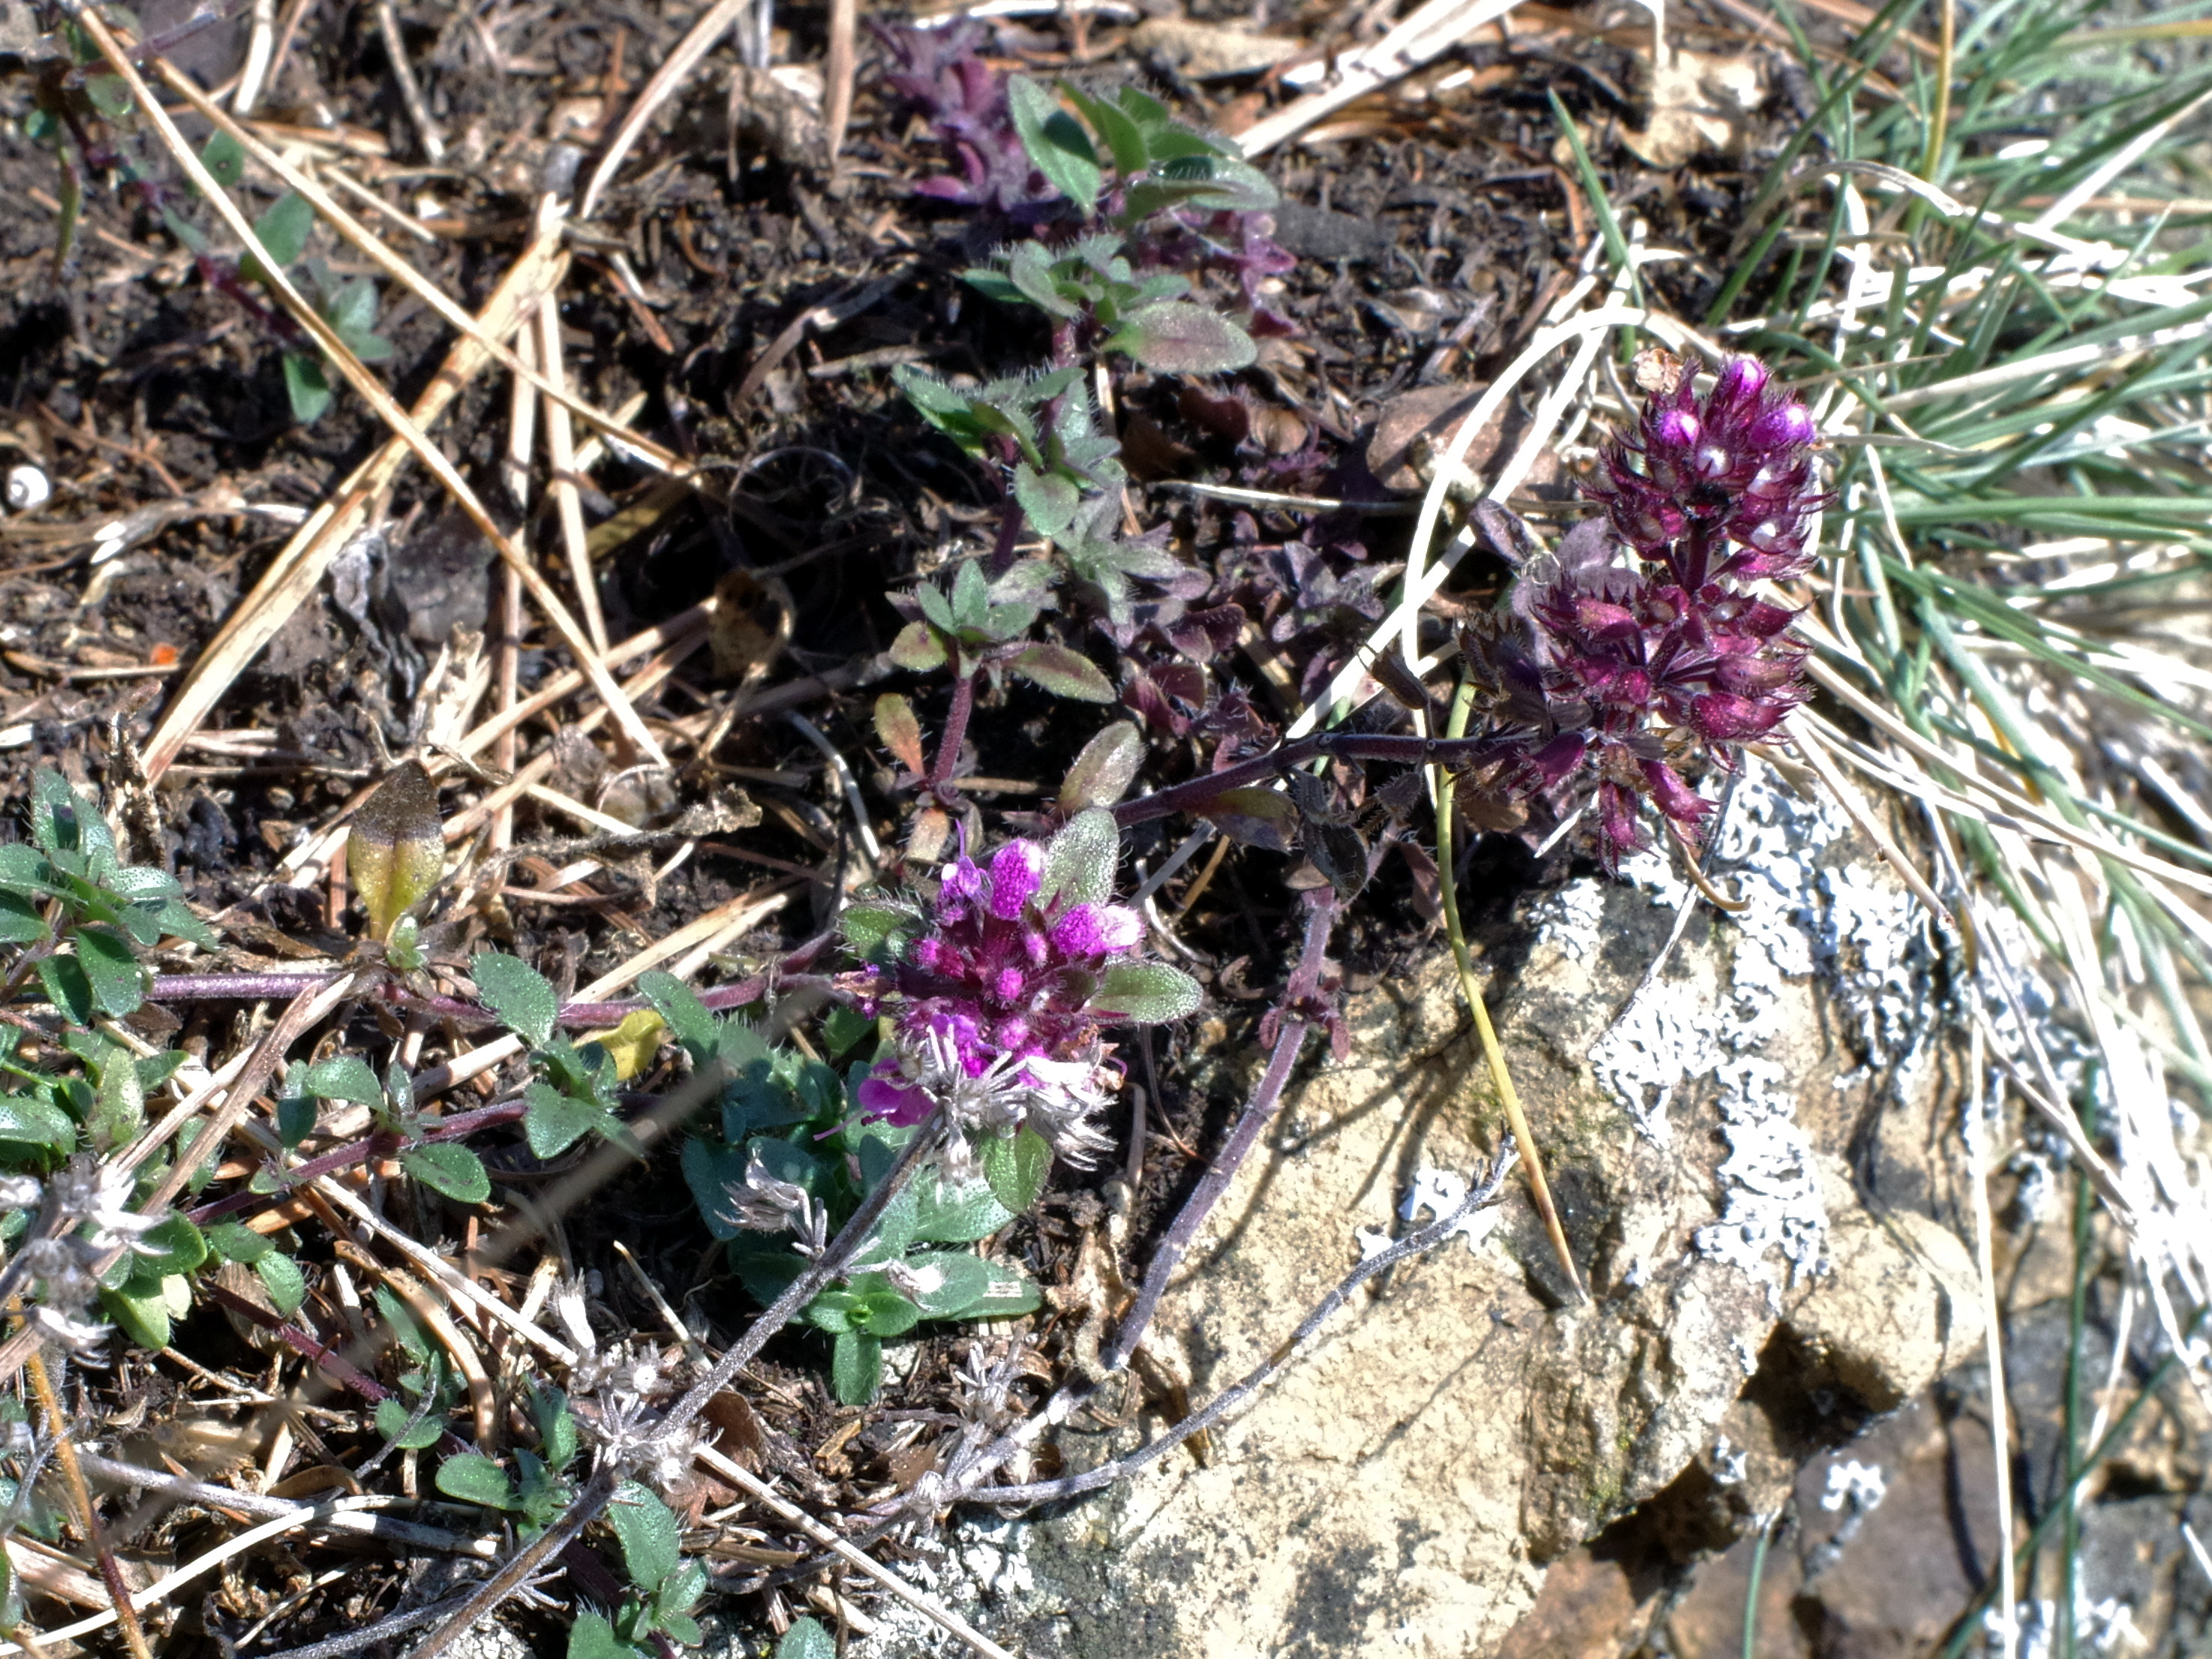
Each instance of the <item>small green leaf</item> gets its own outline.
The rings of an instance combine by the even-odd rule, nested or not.
[[[33,773],[32,824],[34,842],[51,856],[72,852],[88,856],[103,852],[112,859],[115,850],[112,836],[103,817],[54,769],[43,767]]]
[[[859,1303],[858,1297],[845,1291],[832,1290],[821,1292],[810,1301],[804,1310],[805,1318],[818,1328],[832,1334],[842,1334],[853,1330],[852,1313]]]
[[[292,1257],[273,1250],[252,1264],[279,1315],[288,1317],[303,1304],[307,1289],[301,1271]]]
[[[1031,240],[1019,244],[1003,255],[1006,260],[1006,278],[1019,297],[1056,318],[1071,320],[1081,315],[1081,308],[1062,293],[1051,256],[1042,243]],[[968,278],[973,284],[977,273],[970,272]]]
[[[479,1453],[459,1453],[441,1462],[434,1479],[438,1491],[460,1501],[501,1510],[515,1510],[520,1506],[512,1480],[498,1463]]]
[[[333,400],[333,394],[319,358],[295,350],[283,355],[282,368],[289,402],[295,421],[301,426],[313,425],[326,412]]]
[[[167,1299],[161,1289],[142,1294],[134,1288],[120,1289],[102,1288],[100,1292],[100,1300],[111,1319],[137,1345],[155,1351],[169,1346],[171,1327]]]
[[[801,1617],[794,1621],[778,1643],[774,1659],[836,1659],[836,1641],[819,1622],[810,1617]]]
[[[964,1183],[954,1183],[941,1174],[925,1175],[913,1185],[916,1198],[916,1218],[912,1238],[921,1243],[966,1243],[988,1237],[1010,1224],[1014,1215],[997,1200],[984,1180],[972,1177]]]
[[[410,1147],[399,1155],[402,1170],[423,1185],[458,1203],[472,1206],[489,1197],[490,1183],[483,1164],[476,1153],[456,1143],[441,1143]]]
[[[1167,964],[1156,963],[1118,963],[1108,967],[1102,988],[1085,1005],[1089,1012],[1138,1024],[1157,1024],[1182,1018],[1195,1011],[1200,1000],[1200,987],[1190,976]]]
[[[255,237],[280,266],[288,266],[298,261],[303,254],[316,217],[313,204],[297,191],[289,191],[257,217],[254,226]]]
[[[89,983],[93,1003],[101,1012],[118,1018],[135,1012],[143,1004],[146,975],[127,941],[118,933],[100,927],[80,927],[76,937],[76,955]]]
[[[894,666],[914,672],[930,672],[944,667],[949,659],[939,633],[927,622],[916,621],[904,625],[886,653]]]
[[[427,1364],[434,1355],[431,1344],[410,1310],[386,1288],[378,1287],[374,1296],[380,1311],[400,1350],[417,1366]]]
[[[984,1177],[994,1196],[1009,1211],[1018,1214],[1027,1210],[1040,1194],[1052,1160],[1051,1146],[1036,1132],[1024,1126],[1012,1138],[994,1136],[984,1142],[981,1161]]]
[[[80,1027],[89,1027],[96,1013],[90,981],[79,961],[73,956],[54,955],[40,958],[35,966],[39,979],[48,997],[67,1024]]]
[[[539,1430],[541,1455],[548,1465],[556,1471],[565,1469],[574,1459],[580,1449],[578,1425],[564,1391],[548,1383],[533,1389],[531,1396],[532,1411]]]
[[[991,607],[989,585],[977,561],[970,560],[962,563],[955,573],[949,605],[957,631],[982,630],[988,624]]]
[[[943,634],[957,634],[959,623],[951,603],[944,592],[933,582],[923,581],[916,586],[912,596],[929,624]]]
[[[985,1262],[990,1279],[984,1292],[958,1316],[965,1320],[1018,1316],[1035,1310],[1041,1304],[1042,1294],[1034,1280],[1019,1267],[998,1261]]]
[[[487,951],[471,958],[471,975],[481,1000],[512,1030],[536,1047],[544,1048],[552,1037],[560,1004],[552,987],[541,975],[514,956]]]
[[[1121,109],[1101,99],[1091,96],[1071,83],[1062,82],[1061,91],[1077,106],[1091,125],[1104,138],[1112,155],[1116,169],[1126,179],[1144,171],[1149,161],[1146,137],[1139,123]]]
[[[1110,898],[1119,856],[1119,831],[1111,812],[1095,807],[1079,813],[1057,832],[1048,845],[1045,876],[1038,900],[1048,905],[1055,897],[1064,896],[1071,902],[1102,902]]]
[[[1081,498],[1077,484],[1056,471],[1041,474],[1024,464],[1016,467],[1012,483],[1013,494],[1035,530],[1049,539],[1058,538],[1073,520]]]
[[[98,1062],[99,1080],[94,1097],[94,1107],[88,1122],[95,1146],[102,1150],[131,1141],[145,1125],[144,1095],[134,1063],[124,1049],[103,1041]]]
[[[878,1285],[858,1294],[847,1316],[854,1330],[881,1339],[902,1335],[918,1323],[921,1314],[914,1303],[881,1282],[879,1275],[870,1275]]]
[[[276,1249],[271,1241],[238,1222],[225,1220],[214,1223],[205,1231],[210,1248],[222,1260],[252,1265]]]
[[[747,1161],[742,1147],[696,1139],[685,1141],[681,1151],[681,1167],[697,1207],[712,1236],[719,1239],[733,1239],[745,1230],[735,1210],[734,1193],[744,1185]]]
[[[365,276],[349,280],[331,300],[324,313],[326,319],[349,346],[353,346],[356,338],[370,336],[374,325],[377,307],[375,285]]]
[[[352,1054],[341,1054],[317,1062],[307,1068],[301,1085],[307,1093],[319,1099],[342,1101],[379,1109],[385,1105],[385,1095],[371,1066],[363,1060]]]
[[[924,1317],[936,1319],[958,1316],[988,1292],[994,1278],[989,1266],[974,1254],[957,1250],[919,1251],[904,1259],[901,1279],[909,1297]]]
[[[841,1059],[877,1030],[878,1023],[849,1004],[838,1003],[832,1006],[822,1019],[821,1034],[829,1053],[833,1059]]]
[[[0,845],[0,889],[34,897],[45,897],[62,890],[53,872],[37,849],[20,844]],[[34,813],[33,825],[40,821]]]
[[[295,1150],[315,1127],[319,1115],[316,1102],[310,1096],[289,1094],[279,1097],[276,1103],[276,1120],[279,1139],[288,1151]]]
[[[201,152],[201,161],[218,184],[227,188],[236,186],[242,176],[246,157],[245,151],[237,140],[227,132],[218,131],[210,137]]]
[[[143,1232],[134,1243],[134,1272],[151,1273],[163,1277],[189,1274],[207,1261],[210,1250],[205,1238],[195,1224],[182,1214],[173,1213]]]
[[[133,107],[134,100],[129,84],[120,77],[111,74],[100,74],[88,76],[82,85],[86,94],[101,116],[112,119],[126,116]]]
[[[0,944],[37,944],[47,937],[48,927],[40,909],[28,899],[15,892],[0,891]]]
[[[892,947],[902,936],[915,931],[919,924],[910,911],[887,905],[859,903],[848,906],[840,916],[840,924],[848,951],[864,960],[872,959]]]
[[[69,1116],[47,1100],[28,1093],[0,1096],[0,1150],[29,1147],[65,1157],[75,1149],[77,1127]]]
[[[665,972],[657,970],[641,975],[636,982],[638,991],[660,1017],[678,1042],[695,1051],[695,1063],[699,1054],[712,1053],[715,1046],[715,1018],[689,985]]]
[[[422,1449],[435,1444],[443,1437],[444,1430],[438,1413],[429,1412],[419,1417],[398,1399],[388,1397],[377,1403],[375,1422],[380,1435],[402,1449]]]
[[[836,1337],[833,1347],[831,1377],[834,1395],[842,1405],[860,1406],[872,1402],[880,1388],[883,1376],[882,1342],[873,1336],[849,1331]]]
[[[663,1628],[689,1645],[696,1645],[700,1638],[696,1633],[689,1636],[679,1635],[680,1627],[675,1621],[681,1619],[695,1633],[697,1626],[684,1616],[702,1594],[707,1582],[704,1566],[696,1559],[684,1562],[677,1571],[661,1581],[653,1595],[654,1611],[663,1624]]]
[[[1007,664],[1012,671],[1058,697],[1102,703],[1113,702],[1116,695],[1111,681],[1088,659],[1069,647],[1042,641],[1027,647]]]
[[[550,1159],[562,1154],[586,1135],[606,1123],[606,1114],[596,1103],[567,1095],[543,1082],[533,1082],[526,1091],[526,1109],[524,1122],[526,1139],[533,1154],[541,1159]]]
[[[676,1517],[653,1492],[635,1482],[625,1482],[616,1492],[606,1512],[620,1542],[631,1583],[647,1595],[677,1570],[681,1561],[681,1528]]]
[[[1033,79],[1018,75],[1007,82],[1008,102],[1015,129],[1032,164],[1087,216],[1095,208],[1104,181],[1094,148],[1080,123],[1060,106],[1054,93]]]
[[[643,1650],[620,1638],[604,1615],[587,1610],[578,1613],[570,1628],[566,1651],[566,1659],[638,1659]]]

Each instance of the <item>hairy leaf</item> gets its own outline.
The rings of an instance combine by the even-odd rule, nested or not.
[[[649,1594],[676,1571],[681,1561],[681,1529],[676,1517],[653,1492],[635,1482],[625,1482],[615,1493],[607,1513],[622,1547],[624,1560],[632,1584]]]
[[[1059,697],[1102,703],[1113,702],[1115,695],[1111,681],[1087,658],[1068,647],[1048,642],[1029,645],[1006,665],[1014,672]]]
[[[912,774],[918,777],[927,773],[927,766],[921,725],[909,702],[902,696],[889,693],[879,696],[873,705],[874,726],[885,748]]]
[[[1176,968],[1158,963],[1118,963],[1108,967],[1102,988],[1086,1005],[1090,1011],[1139,1024],[1156,1024],[1187,1016],[1198,1007],[1201,995],[1195,981]]]
[[[27,1093],[0,1096],[0,1152],[14,1153],[17,1149],[29,1147],[64,1158],[76,1148],[76,1127],[65,1113],[40,1096]]]
[[[1051,1146],[1036,1132],[1024,1126],[1012,1138],[994,1136],[984,1142],[981,1161],[985,1179],[995,1198],[1010,1211],[1018,1214],[1030,1208],[1041,1192],[1052,1160]]]
[[[516,1510],[521,1506],[511,1477],[493,1460],[478,1453],[461,1453],[443,1460],[436,1471],[435,1484],[439,1492],[460,1501],[500,1510]]]
[[[384,1091],[369,1064],[356,1055],[341,1054],[315,1063],[307,1068],[301,1081],[306,1092],[319,1099],[343,1101],[379,1109],[385,1104]]]
[[[471,958],[471,976],[483,1003],[509,1027],[535,1047],[544,1048],[552,1038],[560,1002],[550,982],[519,958],[502,952],[484,951]]]
[[[1038,900],[1046,904],[1062,896],[1070,902],[1102,902],[1110,898],[1119,856],[1119,831],[1111,813],[1097,807],[1079,813],[1056,833],[1048,847],[1046,870]]]
[[[1204,306],[1191,301],[1170,300],[1141,306],[1127,313],[1112,336],[1104,343],[1104,349],[1123,351],[1153,373],[1216,374],[1247,368],[1256,360],[1256,348],[1249,335],[1231,320]]]
[[[1012,76],[1007,86],[1009,110],[1016,130],[1033,165],[1086,216],[1095,209],[1104,180],[1094,148],[1079,122],[1060,107],[1054,92],[1030,78]]]
[[[93,1002],[100,1012],[118,1018],[137,1011],[144,1001],[145,975],[126,940],[119,934],[101,927],[80,927],[76,938],[76,955],[88,981]]]
[[[398,1158],[403,1170],[411,1177],[455,1202],[465,1205],[479,1204],[490,1195],[489,1175],[477,1154],[455,1143],[437,1143],[406,1149]]]
[[[526,1091],[526,1109],[524,1122],[526,1139],[533,1154],[543,1161],[556,1158],[605,1121],[605,1114],[596,1103],[569,1096],[544,1082],[532,1082]]]
[[[894,665],[909,672],[927,672],[944,667],[949,658],[939,632],[927,622],[916,621],[903,626],[886,652]]]
[[[848,1330],[835,1337],[831,1375],[833,1392],[840,1403],[854,1407],[872,1402],[881,1386],[883,1373],[882,1342],[878,1338]]]
[[[1109,807],[1125,796],[1145,756],[1139,730],[1132,722],[1118,721],[1101,731],[1086,744],[1067,772],[1058,795],[1058,805],[1063,811],[1078,812],[1091,807]]]

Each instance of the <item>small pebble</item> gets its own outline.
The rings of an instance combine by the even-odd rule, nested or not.
[[[20,464],[9,469],[6,476],[5,495],[8,508],[19,512],[33,511],[44,505],[51,498],[52,488],[48,477],[40,467],[27,464]]]

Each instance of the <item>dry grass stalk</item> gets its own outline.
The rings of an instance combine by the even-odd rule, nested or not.
[[[238,142],[253,161],[311,203],[326,222],[386,275],[418,298],[453,329],[473,340],[507,371],[521,375],[544,396],[556,399],[596,433],[609,433],[631,458],[663,473],[692,481],[695,488],[711,493],[688,463],[651,440],[629,429],[622,417],[612,416],[550,385],[534,365],[527,365],[504,343],[507,333],[494,334],[340,206],[315,179],[292,165],[251,127],[237,122],[204,94],[191,80],[162,59],[155,63],[166,84],[198,112]]]
[[[251,592],[221,627],[169,699],[162,719],[144,748],[149,781],[159,778],[238,676],[313,592],[345,544],[367,526],[369,503],[390,487],[407,456],[407,445],[396,439],[388,441],[295,534]],[[534,240],[495,290],[481,317],[483,333],[512,333],[567,265],[556,235]],[[477,337],[459,339],[414,407],[419,427],[433,426],[491,358]]]
[[[756,3],[756,0],[716,0],[656,70],[608,142],[577,208],[579,220],[590,219],[604,191],[649,121],[715,43]]]

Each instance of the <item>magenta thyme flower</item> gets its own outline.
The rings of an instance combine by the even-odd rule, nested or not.
[[[1584,777],[1594,779],[1601,854],[1610,867],[1642,843],[1638,817],[1644,801],[1693,841],[1712,805],[1687,783],[1678,768],[1696,754],[1732,769],[1739,744],[1765,738],[1807,694],[1801,667],[1807,647],[1788,628],[1795,612],[1747,592],[1749,583],[1799,576],[1808,568],[1808,521],[1822,504],[1811,452],[1817,434],[1810,413],[1755,358],[1732,359],[1701,398],[1688,375],[1652,397],[1635,434],[1619,439],[1605,451],[1606,483],[1593,489],[1607,512],[1565,537],[1554,559],[1526,573],[1512,594],[1520,636],[1474,641],[1469,655],[1485,676],[1506,761],[1484,786],[1489,795],[1525,799]]]
[[[1091,1120],[1121,1080],[1100,1033],[1108,1025],[1164,1021],[1188,1012],[1198,1005],[1197,986],[1176,969],[1142,959],[1143,921],[1136,911],[1109,902],[1119,839],[1109,814],[1097,810],[1078,816],[1049,842],[1016,841],[1000,847],[984,867],[963,853],[945,872],[934,902],[853,906],[844,922],[848,942],[871,962],[868,997],[899,1005],[893,1042],[857,1091],[864,1111],[898,1126],[918,1124],[939,1111],[962,1133],[950,1145],[1031,1127],[1070,1162],[1087,1163],[1105,1143]]]

